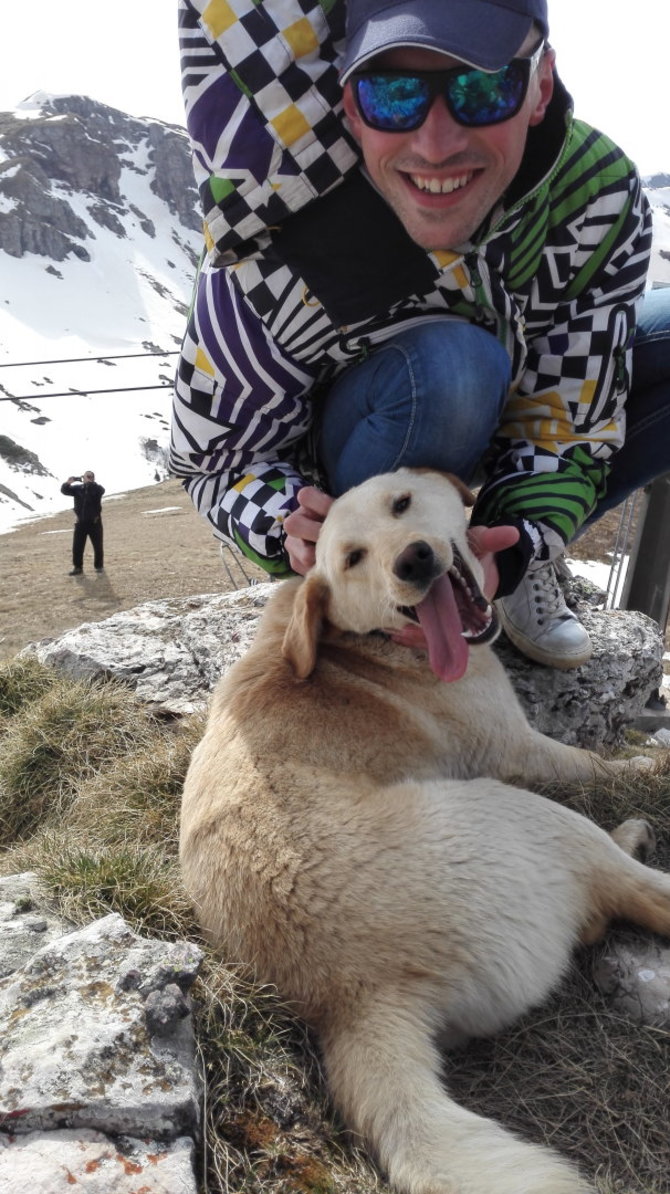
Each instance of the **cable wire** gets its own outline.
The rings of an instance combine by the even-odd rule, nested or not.
[[[98,394],[121,393],[140,391],[170,389],[174,388],[170,382],[159,385],[138,386],[130,387],[113,387],[106,389],[94,389],[86,390],[72,389],[61,392],[50,392],[45,394],[11,395],[0,395],[0,401],[26,402],[40,402],[47,398],[83,396],[87,397]]]

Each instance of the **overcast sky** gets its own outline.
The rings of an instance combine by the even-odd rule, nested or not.
[[[114,0],[105,4],[94,0],[3,0],[0,18],[0,111],[11,109],[35,90],[82,93],[131,113],[183,124],[183,110],[180,96],[176,22],[177,0]],[[640,0],[628,7],[601,0],[550,0],[551,39],[557,51],[560,74],[574,97],[577,114],[607,132],[634,158],[643,174],[670,170],[667,52],[668,0]]]

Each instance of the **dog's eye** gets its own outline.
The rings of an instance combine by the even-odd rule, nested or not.
[[[398,516],[402,514],[410,507],[411,501],[411,494],[406,494],[394,499],[392,506],[392,512],[394,516]]]
[[[345,558],[345,569],[349,569],[355,567],[365,557],[365,551],[362,549],[355,549],[348,552]]]

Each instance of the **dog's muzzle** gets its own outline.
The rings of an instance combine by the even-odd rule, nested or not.
[[[446,573],[451,584],[461,624],[461,633],[472,645],[491,641],[498,633],[498,621],[493,607],[485,598],[472,572],[456,547],[452,545],[453,563]],[[394,565],[394,574],[403,582],[413,584],[422,590],[422,596],[415,606],[398,607],[403,614],[418,623],[420,618],[417,608],[435,580],[443,574],[443,567],[430,545],[424,541],[416,541],[403,550]]]

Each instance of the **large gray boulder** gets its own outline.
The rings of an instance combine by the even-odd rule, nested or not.
[[[96,623],[87,623],[55,639],[30,645],[25,650],[74,678],[114,676],[130,684],[142,700],[171,713],[190,713],[204,706],[217,679],[244,653],[254,634],[260,613],[274,587],[268,582],[229,593],[149,602]],[[496,646],[532,725],[562,742],[589,748],[613,747],[620,741],[623,730],[640,714],[650,696],[661,685],[663,644],[658,625],[641,613],[600,610],[585,602],[578,612],[591,634],[595,651],[589,663],[570,671],[561,671],[531,663],[502,638]]]

